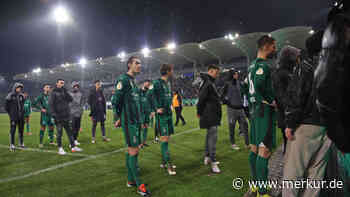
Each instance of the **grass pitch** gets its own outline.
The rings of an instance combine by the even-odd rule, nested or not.
[[[57,154],[57,147],[48,144],[47,131],[45,134],[43,150],[38,148],[39,140],[39,125],[40,113],[32,113],[30,124],[33,135],[24,137],[24,142],[28,149],[9,152],[8,148],[9,140],[9,120],[7,114],[0,114],[0,197],[75,197],[79,196],[90,197],[125,197],[138,196],[135,188],[126,188],[127,174],[125,163],[125,146],[122,131],[113,127],[112,120],[112,114],[109,110],[106,125],[106,134],[112,141],[107,143],[102,141],[99,125],[97,131],[97,144],[91,144],[91,122],[88,116],[88,112],[84,113],[82,124],[83,130],[80,134],[79,140],[84,151],[80,154],[72,154],[61,156]],[[161,159],[160,145],[152,143],[155,129],[149,128],[148,142],[151,146],[141,150],[139,156],[139,162],[141,169],[141,180],[147,184],[153,196],[165,197],[237,197],[242,196],[248,189],[247,181],[241,190],[232,189],[232,179],[239,177],[245,181],[249,180],[248,149],[244,148],[244,139],[238,136],[238,128],[236,128],[237,143],[242,149],[238,151],[232,150],[230,146],[226,112],[224,107],[222,124],[219,128],[217,147],[217,160],[220,161],[221,174],[215,175],[210,174],[210,168],[203,164],[203,157],[204,143],[206,131],[200,130],[194,107],[185,107],[182,112],[188,124],[175,127],[175,134],[172,138],[169,147],[172,161],[177,165],[177,175],[171,177],[159,166]],[[63,138],[64,149],[68,152],[68,142],[65,132]],[[277,135],[279,145],[281,137],[279,129]],[[18,132],[15,136],[18,140]]]

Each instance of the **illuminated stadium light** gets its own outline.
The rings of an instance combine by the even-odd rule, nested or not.
[[[54,74],[54,71],[52,70],[49,71],[50,74]]]
[[[120,52],[117,56],[118,58],[123,59],[126,57],[126,53],[124,51]]]
[[[239,33],[236,33],[235,36],[235,38],[238,38],[240,36]]]
[[[312,28],[309,32],[310,35],[311,33],[311,35],[315,33],[315,32]]]
[[[151,50],[147,47],[143,48],[141,51],[142,53],[145,58],[149,57],[150,51]]]
[[[25,73],[24,78],[28,78],[28,75],[26,74]]]
[[[85,58],[81,58],[79,62],[79,63],[83,69],[84,67],[85,69],[86,63],[87,65],[87,60]]]
[[[53,12],[53,17],[55,21],[59,24],[64,24],[69,22],[70,20],[71,19],[67,9],[61,6],[57,7],[56,7]]]
[[[234,42],[232,42],[232,45],[236,45],[237,44],[234,40]]]
[[[199,48],[202,49],[206,49],[204,48],[206,47],[201,44],[199,44]]]
[[[41,68],[37,68],[35,69],[31,72],[36,73],[38,73],[36,74],[41,73]]]
[[[167,49],[170,51],[172,51],[176,49],[176,43],[174,42],[170,42],[172,43],[167,44]]]

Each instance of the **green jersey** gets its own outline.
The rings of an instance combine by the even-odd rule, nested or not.
[[[151,112],[154,112],[154,110],[152,106],[152,92],[149,90],[142,90],[141,88],[140,92],[141,102],[141,113],[144,118],[146,124],[150,122],[150,116]]]
[[[30,99],[27,98],[24,103],[24,112],[25,116],[29,116],[31,114],[32,110],[32,105]]]
[[[170,85],[170,83],[160,79],[153,81],[153,95],[155,108],[158,109],[163,108],[164,110],[162,115],[171,116],[172,114],[171,106],[172,104],[172,95]]]
[[[252,104],[260,104],[264,102],[272,103],[274,99],[274,91],[273,93],[271,74],[270,68],[266,60],[259,58],[258,58],[249,66],[248,71],[248,76],[247,80],[248,88],[248,95],[249,103]]]
[[[47,111],[49,110],[49,106],[48,99],[49,95],[47,94],[41,93],[35,100],[33,103],[33,107],[39,110],[44,109],[48,110]]]
[[[117,78],[116,83],[114,98],[113,97],[112,103],[115,113],[115,121],[120,119],[123,127],[127,126],[130,124],[135,125],[139,125],[144,123],[143,117],[141,113],[141,102],[140,91],[135,82],[135,79],[131,76],[127,74],[122,74]]]

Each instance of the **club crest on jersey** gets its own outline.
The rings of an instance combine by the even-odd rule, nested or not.
[[[149,90],[152,90],[154,88],[153,84],[149,86]]]
[[[264,72],[262,68],[259,68],[256,72],[257,75],[262,75]]]
[[[122,88],[122,82],[118,82],[117,86],[117,90],[121,90]]]

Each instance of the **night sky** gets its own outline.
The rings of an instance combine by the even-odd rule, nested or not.
[[[282,27],[304,25],[320,28],[324,24],[327,11],[332,1],[324,0],[234,0],[189,0],[185,1],[179,0],[73,0],[66,1],[49,0],[2,0],[0,8],[0,64],[1,68],[0,73],[19,73],[28,72],[38,66],[47,68],[66,62],[77,62],[79,58],[83,56],[89,59],[117,55],[120,51],[133,52],[139,50],[145,46],[152,48],[162,47],[169,41],[175,41],[179,44],[190,42],[198,42],[223,36],[230,32],[248,33],[253,32],[269,32]],[[67,8],[74,19],[74,24],[64,26],[59,28],[51,18],[51,11],[58,5],[63,5]]]

